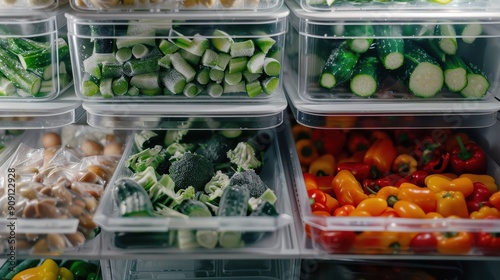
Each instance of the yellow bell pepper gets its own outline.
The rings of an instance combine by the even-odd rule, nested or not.
[[[459,176],[462,177],[466,177],[471,179],[473,183],[478,182],[480,182],[484,184],[492,194],[498,191],[498,187],[496,184],[494,177],[484,174],[485,175],[469,174],[463,174]]]
[[[58,280],[74,280],[74,276],[72,272],[68,269],[64,267],[60,267],[62,268],[59,268],[59,275]]]
[[[475,211],[470,214],[470,218],[473,219],[483,219],[489,216],[494,216],[492,217],[500,218],[500,210],[496,209],[497,208],[487,206],[483,206],[477,211]]]
[[[315,176],[328,176],[335,175],[336,167],[336,162],[334,156],[331,154],[323,154],[325,155],[320,156],[314,160],[313,160],[309,166],[308,174],[309,173]]]
[[[42,264],[36,267],[30,268],[22,271],[16,274],[12,279],[13,280],[57,280],[59,275],[59,267],[56,262],[50,259],[46,259]]]
[[[426,180],[426,186],[430,189],[436,193],[443,191],[461,192],[465,198],[474,192],[474,185],[471,179],[466,177],[459,178],[450,180],[450,179],[439,176],[430,175],[426,177],[425,182]]]
[[[436,207],[436,212],[440,214],[444,217],[447,217],[455,215],[461,218],[468,218],[469,216],[466,203],[465,198],[463,193],[458,191],[445,191],[438,192],[436,195],[437,202]]]

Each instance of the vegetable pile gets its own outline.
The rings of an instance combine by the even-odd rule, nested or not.
[[[62,37],[53,42],[41,42],[33,38],[26,38],[8,37],[6,38],[0,38],[0,96],[37,97],[41,97],[55,94],[58,90],[58,88],[63,89],[71,83],[72,79],[72,72],[69,54],[69,47],[66,41]],[[59,61],[59,66],[54,62]]]
[[[78,220],[77,230],[73,233],[38,233],[33,229],[28,233],[16,233],[15,249],[20,252],[26,251],[30,253],[53,253],[64,252],[65,249],[84,245],[85,241],[94,238],[99,230],[92,217],[98,205],[101,196],[114,171],[122,152],[120,138],[115,135],[110,134],[105,138],[103,133],[95,133],[103,137],[99,139],[92,139],[93,134],[89,130],[76,126],[67,126],[60,133],[52,132],[45,132],[40,140],[42,148],[32,148],[22,143],[12,157],[10,163],[3,166],[2,172],[0,194],[0,215],[6,222],[13,217],[17,219],[18,223],[30,223],[32,227],[43,226],[43,222],[35,219]],[[3,236],[0,240],[0,250],[7,250],[12,242],[9,236]],[[68,131],[71,137],[63,137]],[[81,138],[74,139],[78,134]],[[84,130],[84,136],[79,135]],[[15,201],[15,206],[10,202]]]
[[[234,38],[227,32],[213,27],[205,36],[193,30],[172,29],[156,28],[144,24],[140,25],[136,22],[131,22],[125,29],[116,25],[94,25],[90,27],[93,38],[93,53],[82,61],[84,75],[80,87],[80,92],[84,97],[115,98],[123,96],[179,96],[194,97],[203,95],[211,97],[255,97],[263,93],[269,95],[274,93],[280,86],[281,65],[276,40],[265,34],[254,39]],[[110,36],[118,36],[111,40]]]
[[[263,166],[264,155],[272,143],[272,135],[265,131],[248,134],[238,130],[228,131],[169,130],[165,132],[143,131],[135,135],[135,142],[138,152],[126,158],[126,166],[135,174],[130,178],[123,178],[114,183],[113,196],[122,217],[172,217],[176,218],[199,217],[214,217],[277,216],[278,213],[274,205],[277,199],[272,189],[259,177],[259,172]],[[203,230],[172,230],[162,234],[165,246],[177,246],[182,249],[202,247],[211,248],[218,246],[225,248],[239,247],[256,242],[264,237],[264,232],[250,232]],[[117,239],[130,237],[133,233],[126,235],[119,233]]]
[[[319,83],[322,88],[333,89],[344,84],[349,87],[353,94],[363,97],[370,97],[379,90],[385,79],[394,78],[401,82],[413,95],[422,98],[432,97],[441,92],[444,85],[451,93],[458,93],[465,98],[478,99],[485,96],[490,86],[488,79],[478,66],[464,59],[460,54],[459,40],[466,45],[474,43],[475,39],[482,34],[482,25],[476,24],[456,25],[443,23],[436,25],[368,25],[344,26],[343,36],[352,38],[344,40],[332,49],[321,72]],[[403,39],[412,37],[420,39]]]
[[[311,204],[312,215],[322,216],[375,217],[385,217],[391,219],[403,218],[419,219],[500,219],[500,193],[494,178],[487,174],[487,158],[484,150],[470,139],[466,133],[443,129],[429,130],[395,130],[391,131],[373,130],[361,131],[317,130],[294,124],[293,133],[307,191]],[[466,232],[389,232],[367,231],[363,232],[322,230],[306,225],[306,233],[330,252],[380,253],[385,254],[397,253],[484,254],[498,254],[500,241],[495,233],[486,232],[476,233]]]
[[[7,280],[41,279],[52,280],[50,279],[67,280],[77,280],[81,279],[92,280],[102,280],[102,276],[99,265],[89,261],[79,260],[66,260],[64,261],[52,259],[46,259],[42,260],[36,259],[24,259],[26,260],[15,261],[12,263],[7,260],[0,269],[0,278]]]

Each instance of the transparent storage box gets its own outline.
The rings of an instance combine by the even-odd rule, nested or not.
[[[172,12],[197,11],[210,11],[217,12],[236,11],[263,12],[277,9],[283,4],[283,0],[205,0],[201,1],[195,0],[154,0],[150,1],[132,0],[133,1],[125,0],[110,1],[96,0],[72,0],[71,3],[72,8],[78,11],[135,11],[151,11],[158,12],[165,11]]]
[[[283,176],[283,169],[279,153],[277,140],[273,130],[263,130],[262,133],[273,135],[268,149],[264,155],[262,168],[257,173],[267,187],[273,191],[277,199],[274,205],[278,216],[239,216],[181,217],[170,216],[134,217],[122,217],[119,212],[118,206],[113,194],[113,187],[106,189],[100,204],[93,218],[109,237],[105,237],[110,246],[114,251],[124,249],[128,251],[135,249],[144,252],[150,252],[154,250],[162,252],[194,251],[201,252],[208,252],[204,246],[195,239],[187,243],[185,238],[202,231],[212,231],[219,234],[225,232],[243,232],[260,234],[266,233],[259,238],[246,242],[244,235],[240,245],[253,252],[261,252],[265,248],[279,248],[282,241],[280,232],[291,223],[289,194],[286,180]],[[125,178],[131,178],[133,173],[123,162],[118,168],[116,179]],[[215,252],[239,252],[241,247],[234,248],[230,246],[223,247],[216,243]],[[129,143],[129,148],[125,151],[126,159],[138,153],[134,143]],[[197,134],[204,130],[192,130]],[[116,181],[112,181],[110,186],[115,186]],[[168,201],[162,204],[167,209]],[[218,169],[225,173],[225,169]]]
[[[304,170],[301,166],[292,134],[290,129],[287,136],[288,148],[284,153],[290,156],[291,169],[294,174],[297,200],[300,214],[303,224],[301,229],[304,254],[324,258],[331,258],[337,255],[349,255],[361,258],[379,258],[383,255],[405,258],[412,258],[416,256],[425,256],[437,258],[446,258],[452,256],[457,256],[474,259],[478,257],[487,258],[498,254],[498,251],[486,245],[485,240],[500,229],[499,219],[442,218],[430,219],[405,218],[397,217],[325,216],[313,215],[303,175]],[[487,174],[493,177],[496,183],[500,178],[500,169],[494,161],[489,160]],[[461,235],[462,244],[456,243],[451,251],[446,249],[446,239],[453,243],[453,238]],[[444,129],[429,130],[436,135],[443,133]],[[399,130],[405,133],[419,133],[419,130]],[[355,185],[347,184],[344,188],[351,187]],[[309,238],[305,236],[308,231]],[[380,130],[384,133],[388,130]],[[381,185],[381,191],[385,188]],[[414,239],[418,233],[418,238]]]
[[[129,101],[144,102],[168,100],[239,101],[250,102],[256,100],[267,99],[281,90],[282,70],[281,66],[287,26],[286,21],[289,10],[283,6],[280,10],[257,15],[241,12],[236,13],[228,12],[222,15],[215,13],[189,13],[167,14],[136,13],[129,15],[68,13],[69,36],[74,74],[76,78],[75,86],[77,95],[84,100],[93,101]]]
[[[101,266],[100,262],[97,260],[92,260],[82,259],[82,256],[74,259],[61,259],[58,257],[49,256],[49,257],[40,259],[31,257],[26,259],[16,258],[12,260],[7,259],[5,260],[1,260],[3,269],[1,270],[0,277],[7,279],[11,279],[16,273],[14,272],[21,272],[36,267],[48,274],[54,270],[64,268],[71,272],[72,275],[77,274],[77,277],[84,278],[94,279],[94,277],[101,277],[95,279],[102,279]],[[65,274],[56,272],[54,276],[56,277],[60,274],[59,278],[66,277]],[[37,277],[27,272],[24,277]],[[16,270],[11,272],[11,269]]]
[[[69,48],[66,36],[66,21],[63,14],[70,7],[66,7],[49,12],[33,11],[29,15],[18,13],[6,14],[1,16],[0,23],[0,30],[1,80],[0,101],[18,100],[33,101],[43,101],[53,99],[72,85],[72,70],[70,61]]]
[[[203,260],[187,260],[179,261],[171,260],[167,261],[151,260],[117,260],[113,259],[104,261],[104,266],[109,266],[108,273],[104,273],[104,280],[114,280],[121,279],[125,280],[140,279],[196,279],[200,278],[221,279],[249,280],[254,279],[268,280],[277,279],[295,279],[299,276],[298,271],[298,261],[291,259],[273,259],[251,260],[230,259],[226,260],[211,259]]]
[[[483,17],[478,13],[448,13],[443,16],[430,13],[424,16],[417,14],[396,15],[383,13],[362,19],[342,14],[309,13],[299,8],[296,3],[290,2],[290,31],[287,37],[285,62],[289,80],[298,80],[298,93],[302,99],[315,102],[336,101],[362,102],[368,99],[371,103],[393,101],[456,101],[484,99],[498,94],[499,68],[496,60],[500,36],[500,19],[496,17],[489,18]]]
[[[18,13],[28,15],[26,12],[27,10],[31,12],[32,11],[36,12],[41,11],[45,12],[52,11],[57,8],[65,6],[70,1],[66,0],[60,0],[62,1],[56,0],[4,0],[0,2],[0,14]]]
[[[1,166],[2,173],[1,204],[2,210],[0,222],[2,226],[0,243],[5,250],[9,250],[8,243],[12,238],[16,238],[16,250],[21,254],[41,254],[52,253],[56,254],[81,250],[91,240],[98,245],[95,236],[99,234],[99,229],[91,218],[98,204],[104,188],[111,179],[121,157],[123,144],[126,140],[126,133],[116,133],[94,129],[86,126],[71,125],[60,129],[26,131],[9,157]]]

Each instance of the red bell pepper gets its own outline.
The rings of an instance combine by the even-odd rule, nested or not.
[[[326,251],[330,253],[345,253],[350,251],[356,239],[356,234],[352,231],[319,231],[319,240],[321,244]]]
[[[377,172],[375,168],[374,168],[369,164],[364,163],[360,162],[359,163],[353,162],[342,162],[337,165],[337,173],[343,170],[347,170],[351,172],[357,180],[361,182],[365,179],[369,179],[376,178],[377,176]]]
[[[341,130],[335,129],[318,129],[314,130],[311,137],[314,144],[320,154],[329,153],[327,154],[337,155],[341,152],[346,142],[346,137],[345,133]]]
[[[365,193],[366,194],[373,194],[378,192],[381,188],[389,186],[394,186],[398,181],[402,179],[402,176],[398,174],[392,174],[385,177],[378,179],[373,180],[371,179],[366,179],[362,181],[362,186]]]
[[[428,232],[422,232],[424,233],[419,233],[414,236],[410,242],[410,249],[414,252],[418,254],[427,254],[436,251],[437,245],[438,242],[435,234]]]
[[[419,170],[423,170],[431,174],[436,174],[443,173],[446,169],[449,163],[450,159],[450,154],[445,151],[444,146],[440,142],[434,141],[431,136],[427,135],[419,139],[416,146],[415,150],[413,154],[414,158],[417,159]]]
[[[476,236],[476,246],[483,254],[488,255],[497,255],[500,250],[500,233],[496,232],[479,232]],[[495,218],[497,217],[489,216],[484,219],[497,219]]]
[[[466,198],[467,207],[470,214],[471,212],[478,211],[481,207],[486,206],[492,206],[489,202],[489,197],[491,196],[491,192],[489,190],[483,183],[479,182],[475,182],[474,184],[473,182],[474,188],[474,189],[472,193],[468,196]]]
[[[360,151],[367,151],[371,144],[370,141],[362,132],[358,131],[354,131],[349,133],[347,141],[347,145],[348,151],[352,154],[353,154]]]
[[[427,171],[422,170],[418,170],[413,173],[408,175],[401,179],[396,182],[394,186],[398,187],[403,183],[410,183],[416,185],[420,187],[425,187],[425,178],[429,175]]]
[[[485,151],[478,145],[474,143],[468,143],[464,145],[460,137],[456,138],[459,146],[454,149],[451,155],[450,164],[452,172],[460,175],[465,173],[480,174],[485,174],[487,170],[487,160]]]

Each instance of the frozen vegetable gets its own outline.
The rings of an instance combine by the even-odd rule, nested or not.
[[[94,43],[93,52],[89,55],[82,55],[83,75],[79,91],[86,97],[112,98],[122,96],[136,96],[138,90],[140,95],[147,96],[182,95],[190,97],[201,95],[216,97],[233,95],[255,97],[262,94],[274,94],[280,85],[281,63],[276,57],[276,40],[261,32],[257,38],[251,33],[252,39],[241,39],[242,35],[234,38],[228,32],[215,28],[201,34],[178,27],[169,29],[167,35],[165,30],[148,27],[139,27],[132,20],[125,33],[115,39],[110,38],[114,33],[123,32],[119,26],[108,25],[104,26],[91,25],[92,40],[83,44]]]
[[[214,174],[213,163],[203,156],[193,153],[187,152],[179,159],[173,162],[169,169],[169,175],[174,182],[176,191],[180,189],[184,189],[192,185],[197,191],[203,191],[205,186],[210,180]]]

